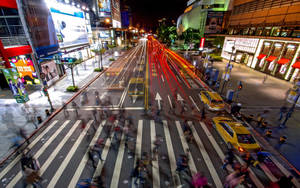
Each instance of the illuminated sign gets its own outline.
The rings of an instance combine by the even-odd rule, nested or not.
[[[88,42],[88,38],[86,25],[84,15],[84,13],[80,10],[74,7],[67,5],[59,4],[59,7],[56,3],[56,6],[50,8],[50,12],[51,12],[55,27],[57,36],[59,43],[60,48],[64,48],[76,45],[85,44],[89,43]]]
[[[200,50],[203,50],[205,41],[205,38],[201,38],[200,45]]]

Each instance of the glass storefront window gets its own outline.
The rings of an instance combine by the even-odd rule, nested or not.
[[[300,38],[300,29],[295,29],[294,31],[293,29],[292,36],[293,37]]]
[[[255,33],[256,36],[261,36],[263,32],[263,28],[262,27],[258,27]]]
[[[291,36],[292,30],[293,29],[287,28],[282,28],[281,31],[280,36],[283,37],[287,37]]]
[[[232,35],[234,30],[232,29],[234,28],[230,28],[228,34],[231,35]]]
[[[271,36],[279,36],[280,34],[280,27],[273,27],[272,29]]]
[[[242,35],[243,34],[244,35],[248,35],[249,29],[250,28],[244,28],[243,31]]]
[[[265,29],[263,31],[262,35],[265,36],[270,36],[271,32],[271,27],[265,27]]]
[[[250,28],[248,35],[249,34],[250,35],[254,35],[255,33],[256,28],[254,27]]]

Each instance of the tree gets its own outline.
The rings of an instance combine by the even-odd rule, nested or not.
[[[94,52],[97,56],[100,56],[100,60],[98,60],[98,68],[102,70],[103,69],[102,60],[102,56],[105,52],[106,50],[103,48],[99,49],[94,49],[90,51]],[[100,65],[101,63],[101,67]]]

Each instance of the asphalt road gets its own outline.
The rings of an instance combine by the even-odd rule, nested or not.
[[[227,149],[225,144],[211,125],[209,120],[218,114],[207,111],[207,121],[199,121],[200,113],[203,106],[199,97],[199,91],[206,89],[205,85],[199,80],[180,74],[177,64],[180,59],[169,56],[160,57],[159,46],[154,46],[145,40],[141,40],[137,46],[126,53],[112,65],[122,67],[121,71],[117,74],[103,74],[87,87],[86,91],[88,100],[82,103],[82,94],[73,100],[80,107],[78,111],[80,116],[76,116],[75,109],[69,104],[66,110],[70,114],[66,117],[63,111],[58,114],[32,138],[29,146],[30,152],[39,162],[41,167],[40,172],[43,179],[41,183],[43,187],[75,187],[79,181],[100,175],[104,177],[106,187],[134,187],[133,180],[130,176],[136,161],[146,151],[150,156],[153,151],[153,143],[157,135],[163,138],[162,144],[158,151],[159,155],[158,160],[153,160],[148,169],[152,176],[144,187],[175,187],[181,185],[188,188],[190,178],[186,175],[179,176],[175,171],[176,167],[176,161],[180,154],[186,154],[189,158],[189,171],[193,174],[200,171],[206,176],[211,187],[222,187],[228,172],[221,169]],[[121,134],[122,141],[118,144],[114,144],[112,139],[106,139],[106,128],[108,120],[98,118],[101,111],[106,110],[118,115],[120,109],[126,109],[126,115],[133,118],[133,129],[130,140],[135,155],[130,155],[124,141],[124,134]],[[250,176],[249,185],[256,187],[265,187],[272,181],[276,181],[281,176],[289,173],[277,164],[271,167],[261,163],[258,167],[250,167]],[[15,155],[1,168],[0,177],[0,187],[22,187],[23,177],[19,160],[22,155]],[[100,138],[104,139],[105,147],[102,153],[103,162],[97,160],[97,169],[92,168],[91,161],[87,161],[87,150]],[[144,78],[145,88],[144,95],[136,97],[127,95],[130,90],[140,90],[135,86],[130,86],[130,78]],[[188,143],[184,136],[182,126],[185,119],[191,127],[195,142]],[[161,108],[160,122],[152,115],[144,116],[144,108],[150,109],[154,112]],[[98,92],[103,105],[96,105],[95,90]],[[181,103],[186,103],[186,110],[181,112]],[[93,109],[97,109],[96,120],[93,116]],[[240,157],[236,155],[236,160],[243,163]],[[82,121],[86,122],[86,127],[81,127]],[[103,104],[110,98],[111,104]]]

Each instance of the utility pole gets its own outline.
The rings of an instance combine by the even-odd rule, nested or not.
[[[300,93],[300,88],[298,88],[297,91],[297,96],[295,97],[293,105],[291,107],[287,113],[286,116],[284,120],[280,125],[281,128],[285,128],[286,126],[286,124],[288,120],[292,115],[292,113],[293,113],[296,106],[298,99],[299,101]]]

